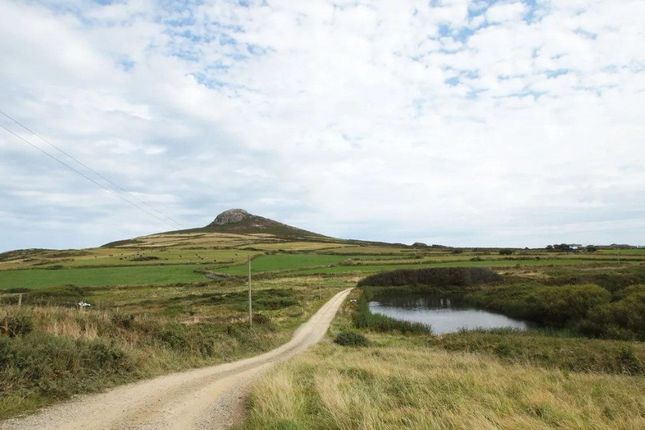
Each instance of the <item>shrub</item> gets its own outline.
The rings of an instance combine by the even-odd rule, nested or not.
[[[340,332],[335,336],[334,342],[342,346],[367,346],[369,342],[366,337],[359,333],[353,332]]]
[[[534,283],[527,284],[515,284],[501,285],[476,291],[467,295],[466,300],[472,303],[491,309],[496,310],[511,316],[530,320],[549,325],[563,326],[569,322],[576,322],[585,318],[591,308],[608,305],[611,296],[608,291],[597,285],[592,284],[553,286],[546,286]]]
[[[489,269],[483,268],[428,268],[415,270],[409,269],[398,270],[371,275],[359,281],[358,286],[393,286],[416,285],[441,286],[467,286],[500,281],[503,280],[501,276]]]
[[[111,320],[114,325],[120,328],[127,329],[131,329],[133,326],[135,320],[135,316],[133,314],[129,314],[117,312],[112,315]]]
[[[19,338],[0,338],[0,396],[11,392],[13,384],[18,383],[22,387],[43,395],[64,398],[73,393],[92,391],[99,385],[98,381],[124,380],[135,373],[134,363],[126,353],[112,344],[101,341],[92,341],[74,340],[68,337],[54,336],[42,333],[33,333]]]
[[[562,336],[554,336],[552,331],[532,330],[522,332],[510,330],[494,330],[490,331],[468,331],[429,338],[430,343],[450,351],[462,351],[492,354],[508,362],[523,364],[529,364],[550,368],[558,368],[570,371],[589,372],[600,372],[618,374],[645,375],[645,347],[638,344],[629,344],[623,341],[592,339]]]
[[[189,343],[186,335],[184,331],[182,326],[178,324],[170,324],[160,332],[159,339],[173,350],[182,351],[189,349]]]
[[[622,290],[619,295],[620,299],[610,303],[597,306],[589,311],[586,319],[580,323],[579,330],[587,335],[625,339],[634,339],[645,340],[645,285],[637,285]]]
[[[502,255],[511,255],[513,254],[513,250],[511,249],[501,249],[500,251],[499,249],[499,254]]]
[[[622,368],[623,373],[630,374],[641,374],[645,372],[645,365],[636,355],[631,347],[626,346],[621,349],[618,355],[617,360],[620,364]]]
[[[30,333],[33,329],[33,324],[32,320],[29,316],[21,314],[15,315],[8,315],[1,319],[0,320],[0,335],[5,335],[11,337],[21,336]]]

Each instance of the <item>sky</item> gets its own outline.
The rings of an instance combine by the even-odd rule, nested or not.
[[[0,114],[0,250],[40,247],[55,248],[87,247],[150,233],[206,225],[221,211],[235,207],[334,237],[410,243],[415,241],[456,246],[541,246],[561,242],[586,244],[645,243],[645,0],[572,0],[292,1],[178,1],[0,0],[0,110],[38,134],[33,134]],[[76,169],[75,173],[34,147],[49,152]]]

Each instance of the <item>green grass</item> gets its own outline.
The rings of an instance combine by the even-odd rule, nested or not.
[[[91,286],[164,284],[205,281],[204,275],[194,271],[205,268],[203,266],[193,265],[155,265],[151,266],[139,266],[60,269],[25,269],[0,271],[0,289],[12,289],[23,288],[30,289],[64,285]]]
[[[610,251],[587,254],[548,253],[540,250],[518,250],[505,259],[495,250],[420,248],[372,243],[286,240],[280,237],[197,233],[149,236],[117,246],[83,250],[30,250],[0,254],[0,322],[17,301],[19,296],[2,292],[24,290],[21,312],[27,316],[11,320],[12,337],[0,333],[0,418],[32,409],[78,393],[180,369],[227,361],[264,351],[288,339],[293,330],[335,292],[354,285],[364,275],[401,268],[492,267],[521,283],[578,284],[596,284],[612,293],[611,304],[592,321],[600,328],[627,315],[638,314],[642,301],[640,291],[624,287],[642,282],[639,263],[645,261],[643,250]],[[358,303],[345,303],[331,331],[356,331],[370,340],[362,350],[324,345],[303,358],[308,363],[285,367],[254,393],[249,428],[366,428],[518,428],[583,427],[592,422],[595,428],[640,428],[645,408],[634,393],[642,392],[642,378],[616,376],[616,372],[637,375],[643,360],[643,344],[527,333],[467,333],[434,338],[423,328],[410,337],[408,326],[374,316],[364,328],[355,329],[352,322]],[[246,260],[253,257],[256,331],[246,331]],[[197,271],[222,272],[233,276],[213,281]],[[73,307],[82,299],[93,305],[82,313]],[[17,333],[30,319],[32,331]],[[630,328],[640,322],[632,318]],[[359,299],[358,288],[351,297]]]
[[[561,369],[566,371],[593,372],[636,375],[645,376],[645,343],[562,336],[554,333],[537,330],[529,330],[524,332],[508,330],[496,330],[492,331],[471,331],[447,334],[439,338],[429,338],[429,344],[441,347],[449,351],[460,351],[490,354],[506,362],[520,364],[530,364],[536,366]]]
[[[308,253],[302,254],[280,254],[266,255],[255,258],[252,262],[252,273],[275,271],[293,270],[314,267],[324,271],[324,266],[336,264],[349,257],[340,255],[332,255]],[[234,275],[243,275],[247,273],[248,267],[246,263],[232,266],[220,268],[216,271]]]
[[[155,265],[147,262],[137,266],[120,266],[47,269],[20,269],[0,270],[0,289],[27,288],[38,288],[71,284],[81,286],[94,286],[164,284],[205,281],[204,275],[194,271],[210,269],[214,271],[234,275],[245,275],[247,271],[247,263],[218,267],[211,264],[161,264]],[[390,264],[366,265],[360,264],[342,265],[351,256],[328,254],[304,253],[300,254],[275,254],[256,257],[252,262],[252,273],[288,271],[298,275],[323,274],[372,273],[402,268],[449,267],[514,267],[518,265],[522,267],[580,265],[600,264],[592,260],[558,259],[522,260],[503,259],[476,261],[467,260],[418,264],[412,260],[407,264]],[[234,253],[228,253],[233,258],[241,258]],[[361,256],[352,256],[359,261]],[[197,253],[192,251],[187,257]],[[612,263],[601,263],[605,265]]]
[[[523,333],[510,331],[457,333],[439,337],[422,334],[411,336],[397,332],[381,332],[366,328],[359,331],[367,340],[367,346],[356,348],[337,346],[328,341],[270,372],[255,385],[250,398],[248,418],[239,430],[272,429],[324,429],[347,430],[359,428],[368,430],[393,429],[445,429],[500,428],[511,430],[565,428],[608,430],[621,429],[639,429],[645,426],[644,371],[645,347],[644,343],[589,339],[568,336],[565,332],[528,331]],[[330,330],[332,336],[355,329],[352,320],[360,305],[350,300],[343,304]],[[358,299],[361,291],[357,289],[351,293],[350,299]]]
[[[287,341],[294,330],[334,294],[348,285],[347,280],[301,277],[258,280],[254,287],[254,330],[248,330],[246,285],[232,282],[211,285],[193,284],[162,286],[89,287],[45,287],[24,293],[22,308],[12,305],[0,306],[0,419],[64,399],[74,394],[95,391],[134,380],[188,368],[225,362],[267,351]],[[81,297],[94,305],[83,312],[73,307]]]
[[[366,274],[406,268],[412,269],[419,268],[442,267],[467,267],[500,268],[539,267],[557,266],[590,265],[588,266],[601,264],[604,266],[617,264],[612,262],[600,262],[591,260],[561,259],[557,258],[551,259],[533,260],[505,259],[475,261],[465,260],[443,262],[419,263],[412,260],[406,264],[393,264],[363,265],[359,264],[347,265],[334,265],[330,267],[310,268],[306,268],[292,271],[295,274],[301,275],[314,274],[344,274],[349,273]]]

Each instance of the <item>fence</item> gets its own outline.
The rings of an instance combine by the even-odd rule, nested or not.
[[[4,294],[0,294],[0,305],[16,305],[21,306],[23,301],[23,293],[6,293]]]

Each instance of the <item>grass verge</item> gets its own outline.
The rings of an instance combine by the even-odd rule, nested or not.
[[[250,401],[250,416],[241,429],[247,430],[256,429],[458,429],[483,428],[524,429],[581,428],[606,429],[637,429],[645,427],[645,378],[630,376],[580,373],[503,363],[493,358],[474,354],[449,352],[423,347],[389,347],[345,348],[327,343],[320,346],[265,376],[254,389]]]

